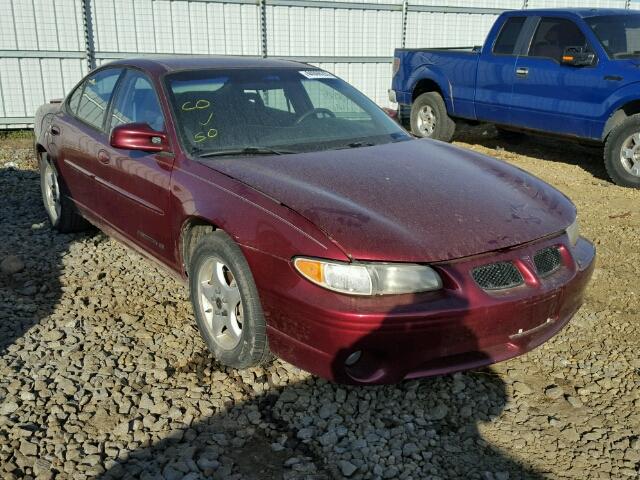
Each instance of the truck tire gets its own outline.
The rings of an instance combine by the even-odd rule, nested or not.
[[[414,102],[411,109],[411,131],[415,136],[425,138],[430,138],[447,142],[450,142],[454,136],[456,124],[449,116],[447,112],[445,103],[441,95],[437,92],[427,92],[418,96]]]
[[[242,252],[236,243],[224,232],[217,230],[202,237],[194,248],[189,267],[189,279],[190,295],[198,327],[203,338],[209,349],[221,364],[240,369],[266,363],[272,359],[268,345],[266,333],[266,323],[258,293],[250,268]]]
[[[78,212],[73,202],[68,196],[66,187],[63,180],[59,175],[55,165],[45,152],[40,156],[40,180],[43,203],[46,211],[51,223],[52,227],[62,233],[67,233],[83,231],[88,229],[90,225]]]
[[[635,188],[640,188],[640,113],[629,117],[621,124],[614,128],[608,137],[605,145],[604,154],[605,165],[608,175],[617,185]]]

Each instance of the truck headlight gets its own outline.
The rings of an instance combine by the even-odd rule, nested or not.
[[[328,260],[298,257],[294,259],[294,267],[301,275],[316,284],[327,289],[345,294],[370,296],[375,295],[399,294],[414,293],[442,289],[442,280],[436,271],[427,266],[412,264],[376,263],[345,263]]]
[[[566,230],[571,246],[575,246],[580,236],[579,229],[579,223],[577,217],[574,221]]]

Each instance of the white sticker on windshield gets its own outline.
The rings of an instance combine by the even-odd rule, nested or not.
[[[300,74],[309,79],[332,79],[336,78],[336,77],[328,72],[321,70],[307,70],[305,71],[299,71]]]

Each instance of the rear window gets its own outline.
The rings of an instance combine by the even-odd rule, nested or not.
[[[515,51],[516,45],[521,31],[525,22],[525,17],[510,17],[504,24],[500,32],[494,45],[493,53],[501,55],[513,55]]]
[[[101,129],[109,102],[117,81],[123,69],[115,68],[104,69],[88,77],[85,82],[82,95],[80,99],[76,114],[78,118],[97,129]]]

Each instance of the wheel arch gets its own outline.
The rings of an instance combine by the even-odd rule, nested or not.
[[[220,229],[217,225],[209,220],[201,217],[190,217],[184,221],[180,230],[178,252],[180,256],[183,272],[188,276],[188,269],[192,254],[199,240],[206,235]]]
[[[424,93],[435,92],[439,93],[445,100],[446,98],[443,94],[442,90],[436,81],[430,78],[421,78],[416,84],[412,92],[412,101],[415,101],[418,97]]]
[[[37,142],[36,142],[34,147],[37,158],[39,164],[42,159],[44,154],[51,158],[51,156],[47,150],[41,143]]]
[[[605,141],[611,132],[628,118],[632,116],[640,113],[640,97],[637,92],[640,86],[640,82],[633,82],[617,90],[611,95],[606,103],[607,107],[604,126],[601,136],[601,140]]]

